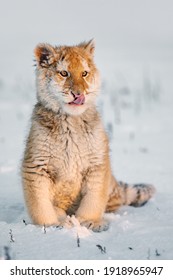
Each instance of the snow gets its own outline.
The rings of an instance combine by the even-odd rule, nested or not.
[[[172,12],[173,6],[169,0],[164,1],[152,0],[143,1],[142,7],[137,0],[82,1],[78,0],[70,1],[59,1],[50,0],[48,4],[44,6],[40,0],[36,2],[32,0],[25,3],[21,0],[13,2],[0,0],[1,6],[0,16],[1,56],[0,81],[0,258],[5,259],[5,245],[9,248],[10,259],[70,259],[84,260],[115,259],[173,259],[173,166],[172,162],[173,154],[173,95],[172,72],[173,74],[172,29],[173,23]],[[110,222],[110,228],[106,232],[95,233],[79,225],[75,217],[70,218],[72,227],[60,228],[51,227],[47,228],[32,225],[25,208],[20,177],[20,166],[26,137],[30,123],[30,117],[35,100],[35,90],[33,60],[33,49],[38,42],[48,42],[54,44],[73,44],[95,37],[97,46],[95,59],[102,76],[102,87],[100,96],[98,100],[98,106],[110,139],[110,150],[113,172],[118,179],[131,183],[149,182],[155,185],[158,193],[142,208],[122,207],[115,213],[105,215]]]

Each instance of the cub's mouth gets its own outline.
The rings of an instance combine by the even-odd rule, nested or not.
[[[74,98],[75,99],[67,104],[71,105],[78,105],[76,106],[83,105],[85,102],[85,98],[84,94],[82,94],[78,96],[75,95]]]

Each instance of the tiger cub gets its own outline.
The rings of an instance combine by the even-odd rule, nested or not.
[[[93,60],[95,44],[92,40],[75,46],[58,46],[54,47],[48,44],[40,44],[35,48],[36,72],[37,103],[33,111],[32,118],[32,122],[26,145],[22,166],[22,179],[25,199],[28,211],[34,224],[50,226],[53,225],[64,225],[67,215],[75,215],[81,224],[94,231],[108,230],[109,222],[103,218],[105,212],[114,212],[122,205],[127,205],[140,206],[146,203],[152,196],[154,192],[154,186],[143,184],[129,185],[121,182],[117,182],[112,173],[110,163],[108,138],[106,134],[99,114],[96,108],[96,99],[99,93],[100,85],[100,81],[99,72]]]

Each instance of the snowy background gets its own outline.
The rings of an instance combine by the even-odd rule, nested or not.
[[[0,258],[25,259],[173,259],[173,99],[173,4],[171,0],[56,0],[42,1],[0,0],[0,128]],[[154,184],[157,190],[157,194],[148,204],[141,208],[123,207],[116,213],[106,216],[112,222],[108,232],[94,233],[78,225],[75,219],[73,229],[42,228],[32,225],[26,213],[23,197],[20,176],[20,165],[24,147],[24,143],[29,127],[29,121],[35,100],[35,81],[33,55],[33,50],[39,42],[47,42],[53,44],[75,44],[95,37],[96,43],[96,51],[95,60],[102,77],[102,89],[98,104],[105,126],[110,138],[112,169],[117,178],[130,183],[147,182]]]

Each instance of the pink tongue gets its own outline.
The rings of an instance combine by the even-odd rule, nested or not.
[[[77,97],[71,102],[69,103],[74,104],[80,105],[84,104],[85,100],[85,96],[83,95],[79,95],[81,96]]]

